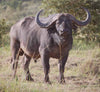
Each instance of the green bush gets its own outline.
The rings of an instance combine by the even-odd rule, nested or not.
[[[2,43],[2,37],[9,32],[10,26],[11,25],[7,23],[5,19],[1,19],[0,22],[0,47]]]
[[[76,39],[80,40],[84,41],[83,40],[87,43],[95,42],[100,44],[100,0],[50,0],[46,1],[48,0],[43,0],[42,7],[43,8],[45,9],[46,13],[46,14],[57,13],[61,13],[65,12],[66,13],[70,13],[76,17],[77,19],[81,20],[85,18],[86,16],[85,12],[83,12],[83,10],[79,7],[83,7],[82,6],[87,8],[90,11],[91,15],[92,19],[91,17],[91,23],[90,21],[89,25],[86,26],[78,29],[77,33],[75,35]]]

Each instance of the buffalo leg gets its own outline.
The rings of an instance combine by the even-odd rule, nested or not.
[[[68,53],[67,55],[60,60],[59,61],[59,65],[58,63],[59,67],[59,82],[61,83],[65,83],[64,75],[64,71],[65,65],[68,57]]]
[[[50,83],[49,78],[49,74],[48,76],[50,67],[49,62],[49,55],[48,51],[44,50],[42,50],[40,51],[41,59],[41,60],[43,64],[45,77],[44,76],[44,80],[46,83]]]
[[[18,41],[11,39],[11,44],[10,42],[11,48],[12,56],[11,60],[13,72],[13,78],[15,78],[17,70],[18,63],[19,55],[18,53],[20,45]]]
[[[33,81],[33,77],[32,79],[30,72],[29,71],[29,66],[31,58],[32,57],[30,57],[26,55],[24,55],[23,59],[24,57],[24,62],[23,66],[25,74],[25,79],[29,81]]]

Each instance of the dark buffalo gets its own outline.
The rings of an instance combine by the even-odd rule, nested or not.
[[[80,21],[76,19],[73,15],[65,13],[62,13],[51,15],[47,18],[43,18],[39,19],[39,16],[42,11],[39,12],[36,17],[27,17],[21,20],[11,27],[10,36],[11,41],[12,63],[13,68],[14,72],[13,76],[15,77],[16,72],[17,68],[18,60],[19,56],[24,54],[24,70],[26,74],[26,80],[33,80],[30,74],[29,70],[29,66],[31,58],[35,59],[35,60],[41,57],[41,60],[43,64],[45,76],[45,82],[50,82],[49,79],[49,74],[48,76],[50,65],[49,66],[49,61],[50,57],[54,58],[59,59],[59,81],[60,83],[64,83],[65,82],[64,75],[64,68],[68,57],[69,51],[72,47],[73,41],[72,35],[72,31],[73,29],[76,30],[77,28],[77,26],[84,26],[88,24],[90,20],[90,14],[88,10],[84,8],[87,14],[87,17],[85,21]]]

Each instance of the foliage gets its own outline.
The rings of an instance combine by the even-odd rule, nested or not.
[[[41,0],[2,0],[0,3],[0,17],[3,18],[7,19],[9,21],[7,22],[14,23],[19,20],[23,18],[23,17],[36,15],[36,13],[38,10],[41,3]],[[11,17],[10,15],[11,13]]]
[[[0,46],[2,43],[2,39],[3,35],[9,32],[10,26],[6,21],[7,20],[4,19],[0,20]]]
[[[13,9],[21,9],[22,8],[22,4],[25,2],[29,2],[33,1],[34,2],[38,2],[42,0],[35,0],[37,1],[33,0],[1,0],[0,3],[1,4],[5,6],[7,9],[7,6],[9,6]]]
[[[22,1],[23,0],[4,0],[6,1],[2,1],[1,4],[3,5],[7,5],[14,9],[19,8],[17,7],[21,7]]]
[[[84,13],[82,9],[79,8],[82,6],[88,8],[90,12],[92,17],[91,21],[88,26],[83,27],[79,27],[77,33],[74,33],[75,36],[74,37],[78,40],[85,41],[87,43],[91,43],[91,41],[94,42],[98,42],[99,44],[100,40],[100,30],[99,32],[100,28],[100,0],[76,0],[78,1],[74,0],[43,0],[42,7],[43,8],[45,9],[45,14],[59,13],[63,12],[70,13],[76,17],[76,18],[80,20],[85,19],[86,16],[85,11]],[[4,18],[8,20],[8,22],[13,23],[14,23],[18,20],[19,20],[24,17],[27,16],[33,16],[33,15],[35,16],[39,8],[38,6],[41,4],[41,0],[0,0],[0,17],[3,19]],[[9,15],[12,14],[12,16]]]
[[[9,36],[8,32],[9,34],[9,30],[11,26],[11,24],[17,23],[16,22],[26,16],[31,16],[35,15],[38,9],[38,7],[41,3],[41,0],[0,0],[0,47],[3,46],[4,46],[8,45],[10,40],[9,41]]]
[[[82,7],[87,7],[85,8],[89,9],[90,12],[92,17],[91,22],[90,24],[84,27],[78,29],[77,35],[76,33],[75,36],[78,40],[79,39],[86,41],[88,43],[90,43],[92,41],[98,42],[99,44],[100,40],[100,30],[99,32],[100,28],[100,0],[76,0],[78,1],[74,0],[48,0],[48,2],[47,4],[47,0],[43,0],[42,6],[46,11],[47,14],[55,13],[59,13],[63,12],[70,13],[75,16],[76,16],[77,19],[83,19],[87,16],[85,15],[84,14],[84,13],[82,9],[79,8]],[[83,18],[80,18],[81,15]]]

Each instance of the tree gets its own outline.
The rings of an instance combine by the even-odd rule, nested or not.
[[[74,36],[78,39],[84,40],[89,43],[90,41],[94,41],[100,43],[100,30],[99,32],[100,28],[100,0],[50,0],[46,1],[48,0],[43,0],[42,6],[45,10],[47,14],[56,13],[60,13],[64,12],[66,13],[70,13],[76,17],[76,18],[81,20],[85,18],[86,16],[83,11],[80,7],[82,7],[82,6],[87,8],[87,10],[88,8],[90,12],[92,17],[91,22],[89,25],[78,29],[78,31],[76,35]]]

